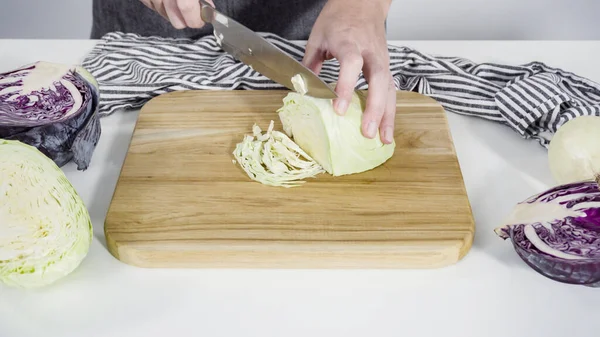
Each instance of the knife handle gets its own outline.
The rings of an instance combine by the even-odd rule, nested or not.
[[[199,0],[199,1],[201,8],[201,19],[206,23],[210,23],[213,21],[215,12],[214,13],[214,9],[210,4],[203,0]]]

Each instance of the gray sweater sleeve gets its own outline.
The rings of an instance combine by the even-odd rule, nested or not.
[[[255,31],[273,33],[287,39],[296,40],[307,40],[315,21],[327,0],[213,0],[217,9]],[[91,38],[97,39],[109,32],[119,31],[126,33],[135,33],[144,36],[179,37],[198,38],[211,33],[213,29],[209,26],[199,29],[192,29],[188,28],[180,30],[173,28],[169,22],[137,0],[93,0],[93,21]]]

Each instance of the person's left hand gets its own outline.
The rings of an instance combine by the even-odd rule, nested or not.
[[[393,141],[395,115],[396,111],[396,91],[389,68],[389,58],[385,33],[385,21],[391,0],[329,0],[318,17],[308,40],[303,63],[313,71],[318,74],[325,60],[335,58],[340,62],[340,71],[338,81],[335,90],[339,97],[333,102],[336,113],[343,115],[346,111],[356,86],[358,78],[362,70],[368,85],[368,92],[367,101],[362,123],[362,132],[365,137],[374,138],[379,128],[381,142],[388,144]]]

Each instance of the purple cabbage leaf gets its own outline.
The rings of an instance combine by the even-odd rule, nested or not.
[[[537,272],[555,281],[571,284],[584,285],[592,287],[600,287],[600,189],[597,181],[583,181],[560,185],[533,196],[517,204],[508,218],[503,225],[495,229],[495,233],[503,239],[510,239],[517,254],[523,261]]]
[[[0,74],[0,139],[17,140],[37,148],[61,167],[72,161],[76,164],[78,170],[85,170],[89,167],[92,156],[101,134],[100,120],[98,115],[99,97],[99,89],[97,83],[90,73],[81,67],[41,61]]]

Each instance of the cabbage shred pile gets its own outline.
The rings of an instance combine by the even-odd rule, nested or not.
[[[253,134],[245,135],[243,141],[237,144],[233,154],[237,162],[251,179],[266,185],[284,187],[295,187],[305,183],[304,179],[311,178],[326,171],[285,134],[274,130],[274,121],[271,121],[267,130],[264,134],[257,124],[252,125]]]

